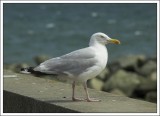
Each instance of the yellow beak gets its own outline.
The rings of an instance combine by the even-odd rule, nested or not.
[[[120,41],[116,39],[109,39],[109,41],[108,39],[109,43],[120,44]]]

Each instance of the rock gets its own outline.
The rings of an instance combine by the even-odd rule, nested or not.
[[[104,82],[102,80],[95,78],[88,80],[87,84],[89,88],[92,88],[98,90],[102,90],[102,89]]]
[[[12,70],[13,71],[15,69],[16,65],[17,64],[4,64],[4,69]]]
[[[141,84],[136,88],[132,97],[136,96],[136,97],[144,99],[147,93],[151,91],[156,91],[157,89],[157,82],[155,81],[153,81],[149,78],[148,78],[142,77],[144,78],[140,78],[140,82]]]
[[[130,56],[126,56],[118,59],[118,61],[119,63],[122,68],[134,67],[134,68],[138,66],[139,65],[141,65],[145,62],[146,58],[144,55],[128,55]]]
[[[143,75],[147,76],[153,72],[154,71],[156,71],[157,67],[157,66],[156,62],[155,62],[151,60],[149,61],[142,66],[139,70],[141,70],[139,72]]]
[[[119,62],[115,61],[115,62],[108,64],[108,66],[107,66],[109,69],[111,73],[113,73],[120,69],[121,68]]]
[[[157,62],[157,55],[154,55],[148,58],[148,59],[153,61],[156,62]]]
[[[157,72],[155,71],[152,73],[151,74],[149,77],[152,81],[157,81]]]
[[[114,89],[109,92],[115,94],[119,95],[126,96],[125,93],[124,94],[121,90],[114,88],[116,89]]]
[[[157,92],[153,91],[152,92],[148,92],[146,95],[145,100],[156,103],[157,101]]]
[[[15,72],[16,70],[17,72],[17,64],[6,64],[4,69],[10,70]]]
[[[147,92],[152,90],[156,90],[157,88],[157,82],[155,81],[150,80],[152,79],[146,78],[141,78],[140,81],[141,84],[138,86],[137,90],[145,92],[146,91]]]
[[[50,58],[46,55],[40,55],[35,57],[34,56],[34,60],[36,63],[38,65],[43,62],[49,59]]]
[[[108,68],[106,68],[96,77],[99,79],[104,81],[105,79],[109,77],[110,72]]]
[[[139,78],[143,78],[142,77],[136,74],[131,72],[127,72],[121,69],[119,70],[114,74],[111,76],[109,80],[105,82],[103,89],[105,91],[109,91],[113,89],[117,88],[127,95],[127,96],[131,96],[133,91],[139,86],[140,82]]]
[[[19,72],[21,68],[25,68],[30,66],[26,63],[21,63],[19,64],[5,64],[5,68],[3,69],[6,69],[11,70],[15,72]]]

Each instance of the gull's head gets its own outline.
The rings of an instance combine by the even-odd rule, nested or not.
[[[120,44],[120,41],[119,40],[110,38],[110,37],[103,33],[99,32],[97,33],[96,33],[91,36],[90,45],[93,44],[97,43],[97,42],[103,45],[105,45],[109,43]]]

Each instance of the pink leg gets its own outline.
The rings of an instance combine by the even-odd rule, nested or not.
[[[73,81],[72,88],[73,92],[72,90],[72,100],[75,101],[83,101],[84,99],[75,98],[75,81]]]
[[[89,96],[89,94],[87,88],[86,81],[84,84],[84,88],[87,98],[85,99],[89,102],[95,102],[102,101],[97,99],[91,98]]]

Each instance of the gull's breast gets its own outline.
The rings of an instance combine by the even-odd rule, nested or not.
[[[95,58],[97,62],[96,63],[95,65],[89,68],[84,72],[78,76],[78,80],[81,81],[87,81],[87,80],[95,77],[101,73],[105,68],[107,63],[108,57],[107,49],[106,48],[96,49],[95,47],[95,51],[96,55]]]
[[[98,49],[96,49],[96,54],[97,64],[96,65],[100,66],[102,69],[103,70],[106,66],[108,59],[108,52],[105,46],[102,46]]]

